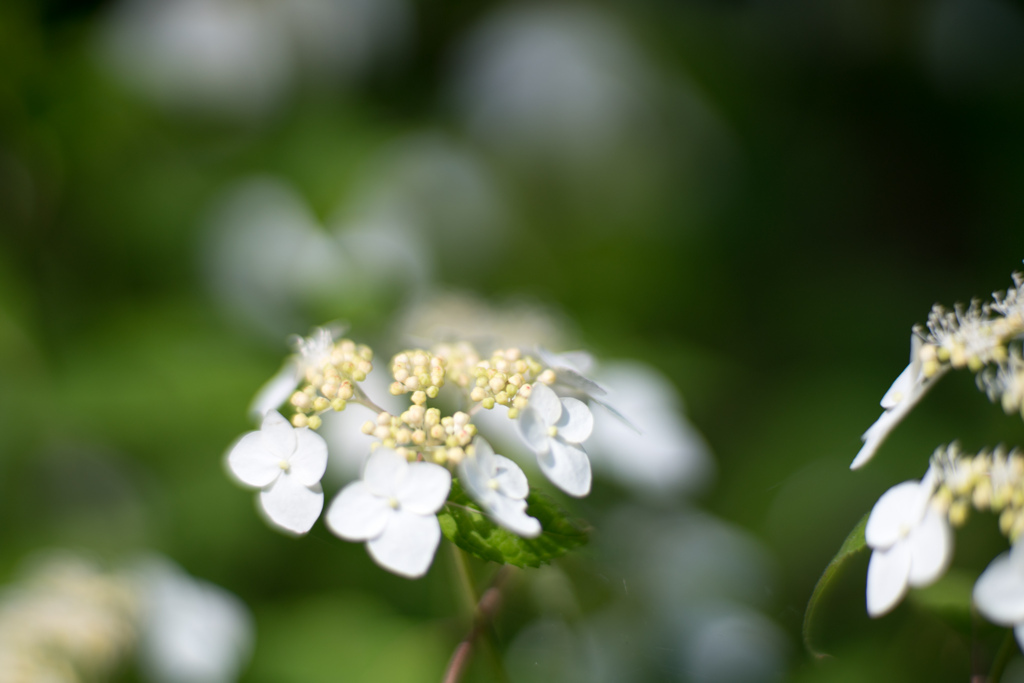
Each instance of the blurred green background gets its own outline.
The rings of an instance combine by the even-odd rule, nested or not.
[[[433,681],[468,626],[444,547],[428,577],[412,583],[376,568],[360,546],[337,541],[320,523],[302,540],[274,533],[254,514],[252,494],[234,487],[222,469],[223,452],[249,425],[245,406],[287,353],[286,335],[341,318],[385,359],[394,317],[426,287],[463,288],[493,301],[539,301],[567,322],[569,342],[605,358],[639,358],[673,380],[717,460],[717,479],[693,500],[639,501],[654,511],[702,508],[761,542],[775,569],[755,588],[757,608],[785,634],[775,680],[964,680],[992,657],[1003,632],[957,611],[932,610],[914,598],[878,622],[866,618],[863,603],[865,557],[848,568],[828,597],[818,642],[835,657],[815,662],[801,648],[803,609],[817,578],[848,532],[889,485],[922,475],[934,447],[959,438],[967,449],[1024,442],[1021,420],[992,407],[967,375],[950,376],[894,433],[869,468],[847,470],[883,393],[907,362],[909,330],[937,300],[949,304],[1005,288],[1024,257],[1024,6],[1012,0],[924,0],[906,3],[841,0],[705,0],[538,4],[390,2],[386,12],[356,1],[314,35],[289,29],[277,68],[261,42],[225,56],[223,73],[192,89],[222,54],[190,35],[166,37],[128,2],[7,0],[0,7],[0,575],[11,579],[25,556],[45,547],[70,547],[112,561],[152,548],[245,599],[256,616],[258,645],[243,681]],[[266,267],[230,261],[244,245],[217,232],[225,196],[254,176],[289,186],[319,229],[376,233],[373,220],[399,222],[425,272],[395,256],[347,275],[297,257],[291,268],[310,276],[276,297]],[[506,643],[547,610],[570,621],[603,607],[627,577],[601,564],[621,551],[613,545],[564,562],[553,581],[572,580],[578,604],[563,609],[521,577],[496,628]],[[975,520],[957,535],[960,595],[1004,544],[990,520]],[[571,506],[590,519],[629,496],[614,483],[598,480],[593,497]],[[690,680],[669,651],[628,680]],[[290,4],[237,0],[255,17]],[[375,213],[389,191],[406,202],[394,213]],[[448,153],[469,176],[468,185],[445,174]],[[486,659],[478,656],[470,677],[490,680]],[[168,77],[146,46],[173,63]],[[403,175],[410,144],[419,170]]]

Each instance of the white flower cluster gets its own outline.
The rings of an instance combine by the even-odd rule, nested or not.
[[[991,453],[965,454],[954,444],[937,449],[922,481],[908,481],[894,486],[879,499],[869,516],[865,531],[865,539],[872,552],[867,574],[867,608],[870,616],[880,616],[892,610],[912,587],[924,587],[938,580],[949,566],[953,555],[953,528],[963,525],[971,508],[998,514],[1000,530],[1013,542],[1013,549],[992,562],[975,585],[974,600],[981,613],[999,625],[1016,626],[1018,639],[1024,648],[1024,490],[1024,455],[999,449]]]
[[[891,488],[876,503],[865,526],[865,541],[872,550],[867,577],[867,611],[877,618],[893,609],[912,587],[924,587],[940,579],[953,557],[954,528],[962,525],[972,509],[996,513],[1001,532],[1011,540],[1012,549],[994,560],[976,582],[973,598],[979,612],[997,624],[1014,627],[1018,641],[1024,649],[1024,455],[999,448],[991,452],[966,454],[955,444],[937,449],[922,481],[906,481]],[[991,302],[957,306],[951,311],[937,305],[931,311],[926,325],[913,331],[910,362],[882,399],[883,414],[863,435],[864,444],[850,468],[860,468],[872,457],[887,435],[945,372],[965,368],[975,373],[977,385],[1008,413],[1020,412],[1024,417],[1024,355],[1020,341],[1024,335],[1024,275],[1013,274],[1014,287],[1004,293],[994,293]]]
[[[590,493],[591,465],[582,443],[591,435],[595,421],[586,400],[597,401],[606,391],[583,374],[585,354],[554,355],[542,350],[528,353],[518,348],[497,349],[485,356],[468,342],[440,343],[429,349],[410,349],[395,355],[390,364],[390,394],[409,396],[409,406],[395,415],[377,406],[360,385],[373,369],[373,351],[346,339],[335,341],[330,331],[320,329],[296,344],[296,353],[252,404],[261,419],[261,428],[240,438],[227,454],[227,467],[240,484],[259,490],[259,506],[271,525],[298,535],[309,531],[324,509],[324,495],[320,482],[327,467],[328,445],[316,431],[325,412],[344,410],[348,404],[360,405],[374,413],[362,426],[362,432],[376,439],[363,464],[361,479],[345,486],[327,508],[326,525],[342,539],[365,542],[370,556],[384,568],[411,579],[424,575],[430,566],[442,535],[437,514],[448,500],[454,473],[466,494],[499,525],[525,538],[541,534],[540,522],[527,514],[528,481],[519,464],[495,452],[472,421],[477,412],[504,406],[527,447],[535,453],[539,469],[562,491],[578,498]],[[436,400],[441,406],[459,405],[462,409],[447,415],[429,402]],[[284,403],[293,411],[290,421],[276,410]]]

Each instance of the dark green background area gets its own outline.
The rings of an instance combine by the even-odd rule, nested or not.
[[[932,2],[649,1],[596,4],[645,50],[662,76],[687,82],[717,117],[727,136],[727,155],[708,154],[678,106],[659,106],[643,147],[577,177],[496,166],[515,211],[505,260],[488,269],[460,267],[460,254],[447,254],[438,281],[497,299],[522,295],[553,305],[577,324],[578,342],[604,358],[639,358],[662,369],[682,391],[690,418],[712,446],[719,476],[695,504],[752,532],[775,556],[778,572],[767,612],[792,638],[789,677],[798,681],[965,680],[975,658],[991,659],[1003,632],[914,600],[877,622],[863,614],[864,562],[845,568],[827,599],[823,638],[835,658],[819,663],[805,657],[798,642],[803,611],[816,579],[851,528],[890,485],[922,475],[934,447],[960,438],[966,450],[1024,442],[1022,421],[991,406],[966,374],[949,376],[896,431],[867,469],[848,472],[863,430],[879,415],[878,399],[907,362],[909,331],[937,300],[949,304],[1005,288],[1024,257],[1024,49],[997,24],[964,25],[972,46],[940,77],[923,58],[922,19]],[[413,583],[378,570],[361,546],[338,541],[320,524],[303,540],[271,532],[254,513],[252,497],[225,477],[221,454],[247,428],[245,409],[256,388],[277,369],[287,346],[253,334],[218,307],[201,277],[202,219],[221,192],[241,176],[272,173],[291,182],[323,219],[349,191],[379,148],[425,127],[464,136],[443,95],[454,47],[497,3],[417,3],[413,51],[402,65],[348,88],[299,87],[273,116],[248,124],[167,113],[121,87],[96,61],[92,34],[106,3],[6,0],[0,10],[0,576],[10,578],[26,553],[54,546],[73,547],[114,562],[147,547],[165,552],[194,574],[234,590],[253,608],[261,630],[249,681],[435,680],[466,625],[444,547],[429,577]],[[956,593],[1006,546],[983,517],[958,533]],[[357,339],[378,340],[390,310],[308,310],[308,323],[347,318]],[[509,637],[536,611],[523,584],[512,585],[512,608],[498,630]],[[598,480],[594,499],[576,508],[615,502],[622,492]],[[583,580],[580,602],[599,605],[608,597]],[[999,5],[1024,26],[1024,8],[1008,1]]]

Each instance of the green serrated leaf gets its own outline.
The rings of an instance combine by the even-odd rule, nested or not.
[[[446,538],[468,553],[484,560],[521,567],[539,567],[586,543],[588,539],[588,532],[584,524],[572,519],[551,499],[535,491],[527,497],[527,514],[536,518],[541,524],[542,532],[538,537],[530,539],[523,538],[497,525],[470,500],[455,479],[447,503],[438,515],[442,532]]]
[[[865,514],[844,541],[839,550],[825,569],[818,581],[812,593],[805,612],[803,627],[803,638],[805,647],[811,655],[817,658],[828,657],[827,653],[818,651],[812,644],[812,632],[814,623],[822,597],[841,567],[848,560],[867,548],[865,537],[865,529],[869,514]]]

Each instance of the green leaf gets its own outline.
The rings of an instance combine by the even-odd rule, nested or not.
[[[828,656],[827,653],[818,651],[812,643],[812,633],[815,620],[818,614],[821,600],[842,566],[851,558],[867,548],[865,537],[865,529],[869,513],[863,517],[846,538],[837,553],[825,569],[814,589],[805,611],[803,627],[803,638],[805,647],[812,656],[820,659]]]
[[[537,538],[523,538],[499,526],[482,512],[467,496],[457,480],[453,480],[448,502],[438,516],[444,536],[464,551],[484,560],[521,567],[539,567],[586,543],[588,539],[588,530],[582,522],[570,519],[564,511],[548,497],[533,490],[527,498],[527,514],[536,518],[541,524],[542,532]]]

